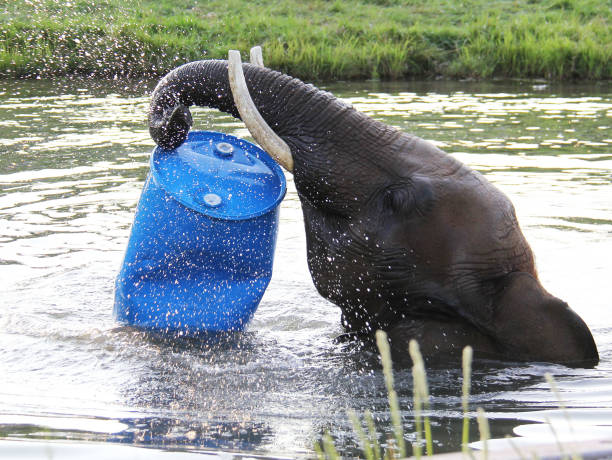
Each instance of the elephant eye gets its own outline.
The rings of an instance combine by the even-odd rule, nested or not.
[[[433,188],[430,182],[427,178],[415,177],[405,182],[395,183],[388,186],[382,191],[382,197],[381,201],[383,213],[402,214],[406,216],[425,215],[432,206],[434,198]]]

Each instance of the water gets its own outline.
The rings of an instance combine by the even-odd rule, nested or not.
[[[220,451],[293,457],[312,454],[312,444],[328,429],[343,454],[355,453],[357,444],[346,415],[346,408],[373,411],[380,432],[391,433],[386,395],[377,356],[355,344],[335,340],[341,333],[339,309],[316,294],[306,264],[302,214],[291,178],[282,211],[273,280],[247,332],[205,341],[170,342],[116,325],[111,317],[114,279],[119,268],[153,144],[145,124],[148,94],[154,85],[97,84],[78,82],[0,82],[0,278],[2,282],[0,325],[0,452],[11,448],[33,457],[31,440],[81,441],[87,443],[111,440],[103,446],[131,445],[202,452]],[[541,437],[542,420],[564,420],[543,376],[548,371],[555,376],[575,427],[612,425],[612,312],[609,289],[612,266],[612,97],[607,86],[549,86],[537,83],[337,83],[325,87],[373,117],[430,140],[484,174],[513,199],[523,229],[535,252],[543,285],[570,304],[591,327],[602,358],[596,369],[574,369],[548,364],[489,364],[474,369],[472,407],[481,406],[489,413],[492,435],[499,438],[516,433],[525,439]],[[433,428],[438,452],[458,449],[461,437],[460,371],[454,369],[429,369]],[[248,133],[240,122],[210,109],[195,110],[195,126],[247,137]],[[408,369],[396,369],[396,381],[407,439],[413,439],[411,376]],[[472,439],[477,440],[476,424],[472,422]]]

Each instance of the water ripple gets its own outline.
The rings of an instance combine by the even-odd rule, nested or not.
[[[8,438],[40,437],[41,432],[62,439],[104,440],[170,447],[185,446],[309,455],[313,441],[325,430],[333,427],[341,449],[349,456],[357,444],[346,417],[346,409],[371,410],[382,436],[391,435],[385,388],[376,354],[359,344],[336,341],[341,332],[339,309],[317,295],[308,273],[301,207],[291,177],[283,204],[273,280],[246,334],[174,343],[127,328],[118,328],[112,319],[113,283],[120,264],[153,144],[146,129],[147,94],[100,85],[93,89],[42,82],[2,82],[0,132],[0,275],[4,281],[0,327],[1,372],[0,431]],[[609,420],[612,401],[612,311],[609,307],[610,239],[612,232],[612,122],[612,100],[607,92],[581,87],[538,90],[528,86],[397,83],[368,83],[328,87],[357,108],[389,124],[428,139],[481,172],[512,198],[524,231],[538,256],[540,275],[547,288],[568,301],[592,327],[603,360],[595,370],[538,364],[489,364],[474,370],[472,403],[490,411],[493,431],[498,435],[529,432],[542,429],[523,423],[557,417],[555,398],[544,383],[545,372],[554,374],[574,420]],[[434,431],[440,451],[458,448],[462,416],[458,369],[429,370]],[[248,132],[239,121],[206,108],[194,110],[195,127],[222,131],[248,138]],[[410,370],[397,366],[396,381],[407,433],[414,429]],[[71,422],[79,420],[99,421],[75,435]]]

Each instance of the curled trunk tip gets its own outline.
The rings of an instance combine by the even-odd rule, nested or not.
[[[150,134],[154,141],[161,147],[168,150],[174,149],[180,146],[185,140],[193,122],[192,116],[188,108],[184,104],[177,103],[176,105],[169,107],[161,113],[150,112],[149,117],[149,128]]]

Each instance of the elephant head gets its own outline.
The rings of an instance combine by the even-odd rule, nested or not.
[[[241,69],[255,108],[277,137],[292,172],[303,210],[307,240],[308,264],[315,286],[321,294],[341,308],[345,330],[370,336],[379,328],[388,332],[395,355],[406,354],[410,338],[418,339],[425,356],[458,354],[465,345],[472,344],[477,355],[499,359],[555,362],[578,365],[595,365],[598,361],[598,351],[587,325],[566,303],[548,293],[539,282],[531,249],[522,234],[511,201],[481,175],[426,141],[372,119],[324,91],[302,81],[257,65],[241,64]],[[161,80],[153,93],[149,115],[150,132],[156,143],[169,150],[182,144],[191,126],[190,105],[210,106],[239,117],[228,79],[228,61],[208,60],[189,63],[172,71]]]

